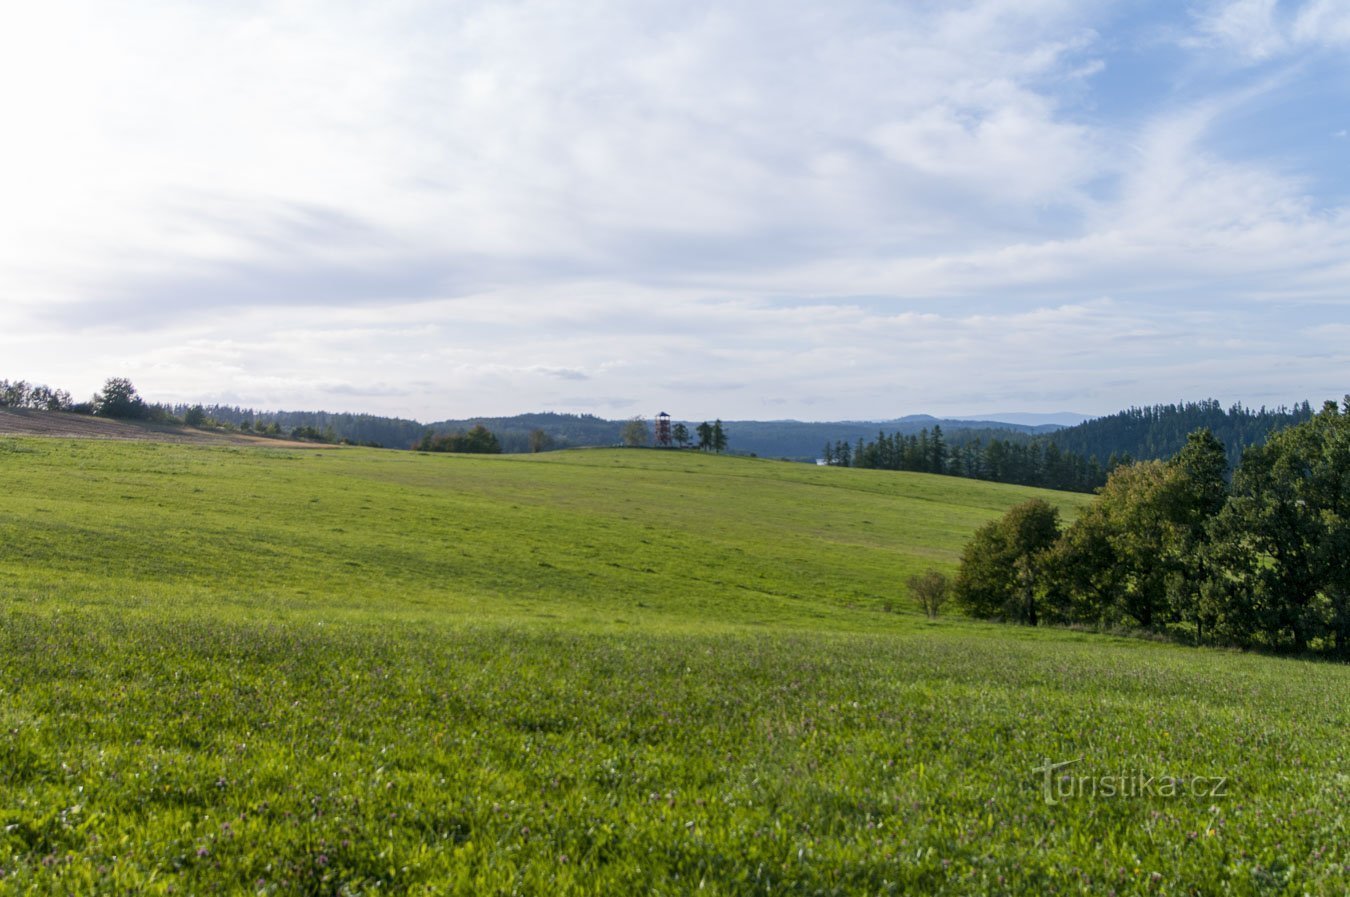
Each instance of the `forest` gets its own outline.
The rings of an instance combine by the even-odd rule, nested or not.
[[[917,434],[879,432],[875,441],[858,440],[854,447],[843,441],[824,446],[823,459],[827,465],[887,470],[937,473],[991,481],[1089,493],[1104,484],[1108,468],[1122,461],[1114,456],[1106,469],[1094,459],[1061,451],[1057,445],[1042,438],[969,438],[969,434],[958,434],[957,440],[949,442],[940,425],[935,425],[931,431],[925,428]]]
[[[1034,625],[1048,623],[1139,629],[1197,643],[1350,656],[1350,504],[1350,398],[1342,406],[1327,401],[1320,412],[1245,450],[1230,479],[1227,447],[1208,429],[1194,430],[1174,458],[1121,465],[1111,473],[1097,498],[1066,528],[1061,528],[1057,509],[1038,499],[1023,503],[977,531],[964,550],[953,592],[958,604],[975,616]]]
[[[1313,409],[1308,400],[1290,407],[1251,409],[1236,403],[1226,410],[1216,399],[1132,408],[1056,431],[1045,438],[1061,450],[1093,459],[1109,468],[1112,455],[1143,460],[1170,457],[1182,449],[1191,433],[1199,429],[1207,429],[1224,445],[1229,464],[1236,466],[1246,448],[1263,443],[1270,433],[1306,420],[1313,416]]]

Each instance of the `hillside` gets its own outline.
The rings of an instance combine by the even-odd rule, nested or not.
[[[0,437],[0,892],[35,893],[854,894],[1345,893],[1350,880],[1344,821],[1350,669],[1091,635],[919,618],[903,602],[904,575],[931,565],[948,569],[974,527],[1034,494],[1072,513],[1086,498],[944,477],[637,450],[475,457],[339,448],[323,450]],[[1050,764],[1069,762],[1082,783],[1149,777],[1148,791],[1105,795],[1051,774]]]
[[[228,589],[231,606],[289,601],[318,591],[332,596],[328,609],[504,618],[565,617],[602,621],[665,618],[684,626],[734,621],[810,624],[851,604],[873,613],[885,602],[902,602],[904,578],[930,565],[950,570],[972,529],[1032,494],[1044,494],[1071,513],[1085,497],[922,475],[889,476],[776,462],[635,450],[585,450],[530,456],[432,456],[371,450],[312,452],[201,450],[168,445],[29,442],[0,456],[12,493],[1,504],[0,537],[44,559],[20,580],[41,591],[78,581],[82,592],[149,590],[177,604],[182,588]]]
[[[1293,407],[1249,409],[1239,404],[1226,409],[1213,399],[1205,401],[1131,408],[1059,430],[1046,438],[1061,450],[1094,459],[1105,466],[1113,456],[1145,460],[1171,457],[1184,445],[1188,434],[1198,429],[1207,428],[1227,447],[1230,465],[1236,465],[1244,449],[1250,446],[1263,444],[1272,432],[1308,419],[1314,413],[1311,404],[1305,401]]]
[[[620,442],[623,420],[609,420],[587,414],[539,413],[440,420],[429,423],[364,414],[294,411],[261,412],[230,406],[211,405],[203,411],[215,420],[237,425],[245,421],[276,422],[285,432],[297,427],[309,427],[360,443],[377,443],[392,448],[408,448],[428,430],[438,433],[463,432],[480,423],[495,432],[507,454],[530,452],[530,433],[541,429],[556,448],[611,447]],[[736,453],[804,461],[817,459],[825,442],[874,438],[880,429],[912,434],[935,425],[943,427],[954,442],[1012,436],[1022,438],[1051,433],[1061,429],[1058,425],[1033,425],[984,420],[947,420],[924,415],[912,415],[886,422],[859,421],[821,422],[787,420],[771,421],[735,420],[723,422],[732,436],[731,450]],[[167,410],[181,417],[190,406],[178,405]],[[683,421],[692,430],[700,421]]]
[[[70,439],[98,439],[208,445],[259,445],[301,447],[310,444],[227,431],[205,430],[173,424],[134,420],[119,420],[80,414],[0,407],[0,437],[36,437]]]

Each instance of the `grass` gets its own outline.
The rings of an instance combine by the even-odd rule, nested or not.
[[[1349,886],[1350,669],[1075,633],[923,619],[905,609],[901,582],[928,565],[949,569],[973,527],[1035,493],[1074,513],[1084,498],[954,479],[650,452],[585,451],[512,458],[466,458],[355,450],[313,451],[0,440],[0,892],[616,894],[1154,893],[1343,894]],[[1067,787],[1062,775],[1152,777],[1148,793],[1116,798]],[[1048,803],[1040,764],[1080,759],[1054,776]]]

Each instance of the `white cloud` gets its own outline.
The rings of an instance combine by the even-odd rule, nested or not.
[[[1301,4],[1269,0],[1211,0],[1196,12],[1197,31],[1186,41],[1191,44],[1225,47],[1250,60],[1260,62],[1310,48],[1335,48],[1350,45],[1350,7],[1341,0],[1307,0]]]
[[[1350,45],[1350,7],[1341,0],[1311,0],[1300,11],[1294,23],[1292,30],[1293,35],[1298,41],[1309,44],[1321,44],[1329,46],[1341,46]]]
[[[1280,5],[1279,0],[1216,0],[1198,15],[1198,36],[1193,40],[1229,47],[1250,58],[1261,60],[1284,52],[1288,45],[1284,29],[1277,18]]]
[[[1212,126],[1267,88],[1237,84],[1200,97],[1160,97],[1141,118],[1113,120],[1084,100],[1109,62],[1114,3],[1047,0],[636,3],[613,0],[356,4],[300,0],[205,6],[150,0],[55,0],[14,10],[0,35],[0,108],[9,110],[0,163],[0,298],[11,326],[0,334],[1,375],[40,378],[84,392],[112,373],[130,373],[152,397],[352,408],[431,417],[548,407],[617,408],[616,402],[725,403],[686,412],[731,417],[770,408],[818,416],[988,409],[996,400],[1061,411],[1072,388],[1087,412],[1154,398],[1163,387],[1206,394],[1298,345],[1255,305],[1266,300],[1342,303],[1350,276],[1350,216],[1313,200],[1303,179],[1272,164],[1227,158],[1211,145]],[[1341,42],[1350,19],[1339,4],[1312,1],[1296,8],[1251,1],[1206,5],[1193,20],[1196,51],[1272,60],[1294,47]],[[1227,343],[1205,341],[1211,305],[1243,305]],[[1312,361],[1283,368],[1290,384],[1319,370]]]

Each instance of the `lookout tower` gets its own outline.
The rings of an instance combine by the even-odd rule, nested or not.
[[[670,447],[673,443],[671,421],[670,415],[663,411],[655,418],[655,442],[658,447]]]

